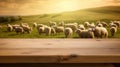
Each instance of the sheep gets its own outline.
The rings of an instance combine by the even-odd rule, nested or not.
[[[78,26],[78,23],[74,22],[75,23],[70,23],[75,25]]]
[[[65,24],[65,27],[69,27],[75,32],[76,29],[77,31],[78,24],[76,23],[68,23],[70,24]]]
[[[99,22],[98,20],[96,23],[96,27],[98,24],[101,24],[100,20]]]
[[[70,37],[73,33],[73,30],[69,27],[65,28],[65,29],[64,33],[66,38]]]
[[[118,28],[119,27],[115,24],[111,24],[110,27],[114,27]]]
[[[101,39],[103,35],[104,36],[107,38],[108,36],[108,32],[106,28],[102,27],[97,27],[93,29],[94,34],[98,39],[100,37]]]
[[[42,24],[38,24],[37,27],[38,30],[39,28],[40,27],[49,27],[46,25]]]
[[[56,33],[59,33],[64,32],[64,27],[62,26],[54,26],[53,28],[55,29]]]
[[[39,34],[42,35],[40,34],[45,33],[47,36],[51,34],[55,34],[56,33],[55,29],[46,25],[41,24],[37,25],[39,26],[38,29]]]
[[[114,36],[117,31],[117,28],[115,27],[111,27],[110,30],[112,36]]]
[[[56,33],[56,32],[55,28],[51,27],[51,34],[55,35]]]
[[[87,27],[89,27],[90,23],[88,22],[84,22],[84,26]]]
[[[89,26],[89,28],[95,28],[95,24],[93,23],[92,22]]]
[[[20,27],[20,25],[16,24],[15,24],[13,25],[12,26],[14,31],[16,27]]]
[[[47,36],[51,35],[51,27],[43,27],[45,28],[44,31],[46,35]]]
[[[15,27],[15,31],[17,34],[19,33],[23,34],[21,33],[24,33],[24,31],[22,27]]]
[[[109,26],[113,25],[114,24],[113,21],[110,21]]]
[[[58,26],[64,26],[65,25],[64,21],[60,22],[59,22]]]
[[[20,23],[21,28],[23,26],[30,26],[26,23]]]
[[[76,32],[79,36],[79,37],[84,38],[94,38],[94,33],[93,32],[89,30],[85,30],[77,29]]]
[[[27,26],[22,26],[22,27],[24,31],[24,32],[31,33],[32,29],[31,27]]]
[[[118,27],[120,26],[120,22],[118,21],[111,21],[110,26],[114,24]]]
[[[45,27],[39,27],[38,31],[40,35],[43,33],[44,33]]]
[[[36,28],[37,27],[37,23],[35,23],[37,22],[33,23],[33,27]]]
[[[38,24],[37,27],[43,27],[45,25],[43,24]]]
[[[96,25],[99,27],[103,27],[104,26],[100,23]]]
[[[13,29],[12,25],[8,24],[7,25],[7,29],[9,32],[13,31]]]
[[[78,27],[79,29],[84,30],[85,30],[84,24],[83,26],[81,23]]]
[[[101,24],[104,26],[102,27],[107,27],[109,25],[105,22],[101,22]]]
[[[31,33],[32,29],[27,23],[20,23],[20,26],[23,28],[24,32]]]
[[[101,23],[102,25],[102,27],[107,27],[109,25],[107,23],[102,21],[103,22],[98,21],[96,24],[96,26],[101,27]]]
[[[120,24],[118,21],[114,22],[114,24],[116,24],[119,28]]]
[[[37,28],[39,31],[39,27],[44,27],[44,25],[43,24],[39,24],[38,23]]]
[[[55,26],[57,26],[57,23],[55,22],[49,21],[49,25],[50,27]]]

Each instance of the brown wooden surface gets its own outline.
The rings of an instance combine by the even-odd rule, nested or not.
[[[46,64],[48,63],[42,64],[44,63],[16,63],[12,64],[9,63],[5,64],[0,64],[0,67],[120,67],[120,66],[116,66],[115,64],[91,64],[87,63],[87,64],[82,63],[76,64],[78,63],[74,64],[70,64],[68,63],[64,64],[52,63]]]
[[[120,63],[120,39],[0,39],[0,63]]]

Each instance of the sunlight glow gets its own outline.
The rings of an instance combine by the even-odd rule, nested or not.
[[[67,1],[69,0],[63,0],[65,1],[60,1],[62,2],[58,3],[59,10],[62,11],[70,11],[74,9],[77,9],[78,6],[77,1],[71,1],[73,0],[69,1],[71,0]]]
[[[31,15],[42,14],[57,13],[58,13],[66,11],[74,11],[82,9],[92,8],[96,7],[109,6],[120,6],[120,2],[117,0],[0,0],[0,15]]]

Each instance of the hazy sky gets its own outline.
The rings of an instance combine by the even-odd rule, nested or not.
[[[94,7],[107,6],[116,6],[120,5],[120,0],[0,0],[0,15],[32,15],[36,14],[49,13],[55,13],[67,11],[72,11],[80,9],[90,8]]]

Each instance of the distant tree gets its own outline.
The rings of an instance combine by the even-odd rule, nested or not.
[[[18,20],[22,20],[22,17],[20,16],[18,16]]]
[[[0,22],[7,22],[8,21],[7,17],[0,17]]]
[[[0,23],[7,22],[13,22],[22,20],[22,17],[20,16],[1,16],[0,19]]]
[[[10,19],[11,17],[11,21],[9,22],[13,22],[16,21],[15,17],[11,16]]]

